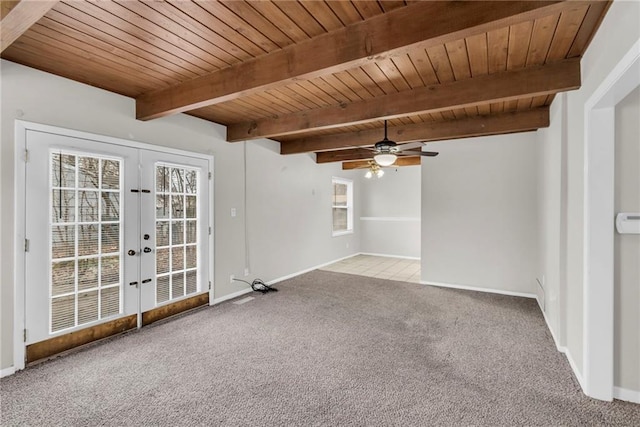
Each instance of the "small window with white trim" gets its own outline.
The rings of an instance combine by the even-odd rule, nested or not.
[[[345,234],[353,232],[353,182],[350,180],[334,177],[332,180],[333,187],[332,198],[332,212],[333,236]]]

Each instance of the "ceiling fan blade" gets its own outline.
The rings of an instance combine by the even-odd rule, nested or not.
[[[435,157],[440,153],[436,152],[425,151],[415,150],[405,150],[407,151],[403,151],[395,153],[396,155],[400,157],[421,156]]]
[[[419,141],[416,142],[414,142],[402,144],[399,144],[395,147],[400,150],[398,151],[403,151],[418,148],[423,146],[425,142]]]

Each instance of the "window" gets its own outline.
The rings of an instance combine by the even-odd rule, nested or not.
[[[55,332],[119,314],[121,310],[121,267],[120,263],[121,241],[121,160],[99,156],[87,156],[64,152],[50,153],[50,217],[49,230],[52,244],[50,250],[50,332]]]
[[[333,231],[334,236],[353,232],[353,181],[334,177],[332,180],[333,188],[332,199]]]

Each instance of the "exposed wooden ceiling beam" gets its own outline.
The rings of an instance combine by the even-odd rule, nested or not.
[[[273,118],[262,119],[258,121],[233,124],[227,127],[227,141],[232,142],[260,138],[267,138],[298,133],[315,129],[327,129],[349,124],[361,123],[385,118],[389,119],[414,114],[429,113],[473,106],[479,104],[514,100],[524,96],[530,97],[550,94],[580,88],[580,66],[579,57],[551,64],[498,73],[437,85],[422,87],[338,106],[332,106],[319,109],[309,110]]]
[[[534,110],[501,114],[494,116],[484,116],[439,123],[446,129],[454,129],[459,126],[459,131],[450,133],[448,137],[434,139],[430,141],[483,136],[530,131],[549,126],[549,107],[543,107]],[[316,152],[316,163],[326,163],[342,161],[365,160],[373,158],[373,151],[362,148],[340,149],[332,151]],[[427,142],[427,138],[416,138]],[[429,128],[434,125],[429,124]]]
[[[366,63],[404,54],[413,49],[426,48],[515,24],[560,12],[566,5],[561,1],[440,1],[436,2],[419,2],[345,27],[270,53],[171,87],[142,95],[136,99],[136,115],[138,119],[147,120],[196,109],[292,83],[298,79],[306,79],[357,67]]]
[[[0,52],[2,52],[44,16],[50,9],[54,7],[57,1],[49,0],[36,1],[32,0],[24,0],[20,1],[2,1],[0,14],[1,18],[0,29]]]
[[[549,123],[549,107],[544,107],[536,109],[518,112],[513,112],[441,122],[430,122],[388,127],[388,138],[397,143],[415,141],[433,141],[476,136],[490,135],[516,131],[522,131],[548,127]],[[352,132],[303,138],[281,143],[281,154],[289,154],[326,151],[350,147],[369,146],[382,139],[383,135],[382,129],[373,129],[356,132]]]
[[[364,160],[373,159],[374,152],[363,148],[355,148],[353,149],[338,150],[332,151],[320,152],[316,153],[316,163],[328,163],[342,161],[360,160]]]
[[[0,20],[3,20],[8,14],[16,5],[20,3],[20,0],[3,0],[5,1],[0,1]]]
[[[399,157],[389,168],[407,166],[421,165],[421,156],[411,156],[409,157]],[[359,160],[357,161],[350,161],[342,163],[342,169],[347,170],[365,168],[369,167],[369,161],[365,160]]]

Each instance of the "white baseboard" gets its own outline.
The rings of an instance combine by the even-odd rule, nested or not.
[[[233,293],[224,296],[219,298],[214,298],[210,305],[216,305],[228,300],[236,298],[246,294],[252,292],[252,289],[249,287]]]
[[[581,374],[577,367],[577,366],[568,348],[564,347],[560,347],[559,350],[560,352],[564,353],[575,376],[584,394],[585,387],[583,379]]]
[[[393,258],[405,259],[414,260],[419,260],[422,258],[418,257],[413,257],[401,255],[393,255],[389,254],[375,253],[361,252],[356,255],[358,255],[375,256]]]
[[[548,329],[550,333],[558,351],[564,353],[565,353],[565,347],[561,346],[550,324],[539,298],[536,298],[542,314]]]
[[[326,266],[355,256],[360,254],[359,253],[356,253],[337,259],[312,267],[303,270],[284,276],[266,282],[269,286],[277,283],[306,273]],[[214,305],[239,297],[248,293],[254,291],[249,287],[233,293],[223,296],[219,298],[214,298],[210,305]]]
[[[12,375],[16,372],[15,367],[12,366],[12,367],[5,368],[1,370],[0,371],[0,378],[1,378]]]
[[[436,282],[428,281],[420,281],[420,283],[424,285],[440,287],[458,289],[475,291],[505,295],[512,296],[537,299],[537,297],[535,294],[519,292],[488,288],[484,288],[465,285],[453,284]]]
[[[581,373],[578,369],[576,364],[571,354],[568,349],[560,344],[549,322],[545,312],[542,308],[539,298],[536,298],[546,324],[548,329],[551,334],[553,340],[556,347],[559,352],[564,354],[580,386],[584,393],[584,385]]]
[[[335,263],[361,254],[362,253],[356,253],[337,259],[312,267],[284,276],[268,281],[267,284],[270,285],[275,284],[282,281],[290,279],[295,277]]]
[[[614,387],[614,398],[616,399],[630,402],[640,404],[640,391],[636,391],[619,387]]]

